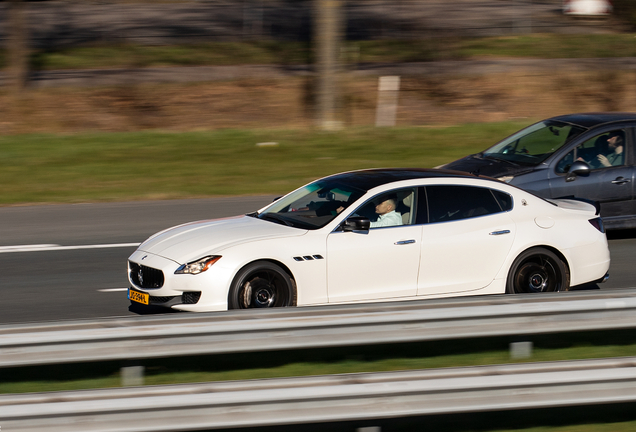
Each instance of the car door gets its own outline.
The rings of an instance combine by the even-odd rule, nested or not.
[[[339,230],[330,233],[327,239],[327,273],[329,302],[339,302],[382,299],[417,295],[417,278],[420,259],[420,245],[422,226],[414,224],[415,216],[416,188],[407,188],[394,191],[399,200],[398,209],[403,221],[403,225],[371,228],[366,232],[346,232]],[[374,219],[374,209],[380,196],[375,196],[350,214],[364,216]]]
[[[634,187],[633,142],[631,129],[620,129],[607,131],[586,139],[557,162],[550,183],[551,196],[555,198],[572,196],[596,201],[601,204],[601,216],[606,217],[612,217],[636,214],[636,207],[634,203]],[[607,140],[612,133],[622,133],[624,142],[622,159],[616,160],[612,166],[605,166],[598,162],[598,157],[608,153]],[[588,173],[576,174],[568,173],[570,165],[576,160],[588,163],[591,169]]]
[[[503,192],[487,188],[461,185],[441,186],[427,186],[425,192],[428,204],[428,223],[423,225],[421,262],[418,280],[418,295],[425,296],[476,290],[486,287],[493,281],[509,252],[515,236],[515,225],[508,213],[513,204],[511,196]],[[424,194],[421,190],[420,201]]]

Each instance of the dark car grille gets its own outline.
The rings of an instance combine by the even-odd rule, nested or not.
[[[129,261],[130,273],[131,281],[137,286],[141,288],[159,288],[163,286],[164,280],[164,276],[162,271],[135,263]]]
[[[178,296],[150,296],[149,299],[150,304],[161,304],[166,303],[176,298]]]
[[[201,292],[185,292],[180,296],[150,296],[149,301],[151,305],[171,306],[179,304],[197,304],[201,296]]]

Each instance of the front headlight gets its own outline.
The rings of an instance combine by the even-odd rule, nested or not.
[[[503,182],[508,183],[515,177],[512,175],[506,175],[508,176],[497,177],[497,179]]]
[[[202,258],[196,261],[181,265],[173,274],[191,274],[195,275],[206,271],[215,263],[221,258],[221,256],[211,255]]]

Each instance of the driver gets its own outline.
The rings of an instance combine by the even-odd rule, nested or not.
[[[371,228],[403,225],[402,224],[402,218],[400,214],[395,211],[397,204],[397,196],[391,194],[390,196],[382,198],[375,208],[375,212],[379,215],[377,220],[369,224]]]

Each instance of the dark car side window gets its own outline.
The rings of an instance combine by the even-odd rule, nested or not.
[[[567,173],[574,161],[582,161],[588,164],[591,169],[596,169],[609,168],[615,166],[625,165],[626,135],[624,130],[616,130],[603,133],[585,141],[570,152],[558,162],[556,169],[556,173]]]
[[[513,204],[511,196],[502,192],[480,187],[443,185],[445,186],[429,186],[425,187],[428,206],[429,223],[452,221],[482,216],[506,211],[511,209]]]

